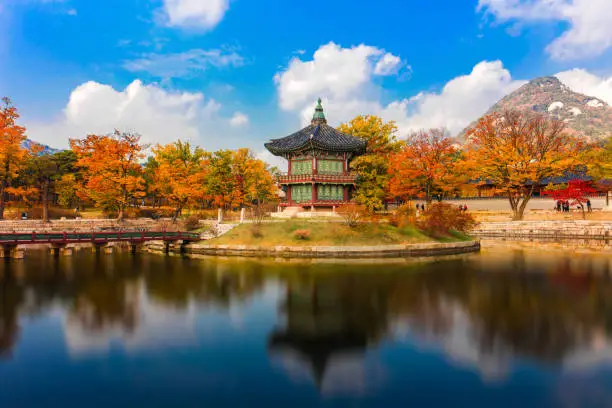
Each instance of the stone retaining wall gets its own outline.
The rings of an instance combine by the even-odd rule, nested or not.
[[[612,239],[612,222],[600,221],[517,221],[513,222],[483,222],[469,234],[479,237],[501,237],[510,239],[515,238],[536,238],[559,239]]]
[[[110,219],[53,220],[49,222],[45,223],[39,220],[4,220],[0,221],[0,232],[46,232],[77,231],[97,231],[107,229],[122,229],[144,228],[146,229],[153,228],[159,223],[155,220],[143,218],[143,219],[126,220],[122,223],[118,223],[116,220]]]
[[[432,243],[401,245],[367,246],[279,246],[271,247],[236,245],[210,245],[199,243],[185,245],[183,249],[187,256],[192,255],[259,257],[290,258],[391,258],[454,255],[480,251],[480,241],[469,241],[467,242],[443,243]],[[164,248],[160,243],[152,243],[146,247],[149,251],[156,252]],[[177,252],[171,248],[170,252]]]

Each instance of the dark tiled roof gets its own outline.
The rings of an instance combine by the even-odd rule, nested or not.
[[[551,177],[545,178],[540,181],[540,185],[557,184],[563,184],[567,183],[572,180],[589,181],[593,181],[593,178],[587,175],[585,171],[579,171],[575,172],[566,172],[561,176]],[[493,181],[489,179],[485,179],[483,183],[483,179],[474,179],[467,182],[470,184],[477,184],[481,183],[486,185],[494,185]],[[524,185],[529,186],[534,183],[531,181],[527,181]]]
[[[280,156],[284,154],[301,150],[306,147],[310,147],[324,151],[341,152],[351,152],[361,154],[365,152],[366,146],[366,141],[360,138],[344,134],[332,127],[324,123],[311,125],[295,133],[280,139],[274,139],[264,145],[272,154]]]
[[[557,184],[565,184],[569,182],[574,180],[587,181],[593,181],[593,178],[589,176],[583,171],[578,171],[576,172],[566,172],[561,176],[545,178],[541,180],[540,185]],[[530,185],[534,182],[527,182],[526,185]]]

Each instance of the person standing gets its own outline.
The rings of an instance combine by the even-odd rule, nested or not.
[[[592,205],[590,199],[587,199],[586,203],[587,207],[587,210],[590,214],[592,211]]]

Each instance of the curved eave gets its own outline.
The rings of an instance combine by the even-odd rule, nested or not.
[[[264,144],[267,150],[271,152],[274,156],[283,156],[289,154],[298,152],[310,149],[315,150],[327,151],[331,152],[340,153],[346,153],[361,154],[365,153],[365,148],[355,148],[351,149],[343,148],[338,148],[330,146],[326,146],[319,144],[311,143],[313,144],[308,143],[301,146],[294,148],[290,149],[286,149],[276,148],[268,144]]]
[[[309,126],[289,136],[280,139],[276,139],[264,144],[267,150],[277,156],[281,156],[309,149],[342,153],[348,153],[361,154],[365,153],[366,145],[366,141],[360,139],[349,135],[344,134],[331,127]],[[330,139],[334,142],[334,138],[339,139],[344,139],[334,144],[327,143],[325,139]]]

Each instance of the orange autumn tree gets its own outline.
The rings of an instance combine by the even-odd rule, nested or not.
[[[561,176],[576,169],[581,164],[580,155],[583,144],[565,133],[565,123],[540,115],[511,110],[503,113],[494,113],[481,118],[475,126],[467,131],[466,166],[473,179],[493,184],[499,192],[503,193],[508,197],[513,214],[513,220],[522,220],[525,209],[536,187],[541,185],[543,180],[550,177]]]
[[[203,199],[205,192],[204,182],[207,171],[207,160],[205,160],[205,151],[198,147],[192,148],[189,142],[185,142],[179,141],[162,146],[158,145],[153,150],[153,159],[156,165],[152,177],[153,188],[159,196],[166,199],[174,205],[173,222],[179,217],[183,209],[188,205]]]
[[[25,127],[17,125],[17,120],[20,116],[17,110],[12,104],[9,98],[3,98],[0,107],[0,219],[4,219],[4,214],[6,206],[6,199],[7,193],[11,192],[11,188],[14,180],[27,159],[28,153],[22,144],[26,141]]]
[[[409,136],[406,144],[401,151],[391,156],[389,170],[391,178],[389,183],[391,195],[405,199],[414,197],[423,198],[429,203],[434,195],[440,197],[457,190],[462,181],[457,168],[460,152],[454,146],[444,129],[430,129],[432,130],[414,132]]]
[[[144,186],[143,171],[140,161],[144,158],[143,151],[144,146],[140,142],[140,135],[133,133],[125,133],[116,131],[111,135],[89,135],[84,139],[70,139],[70,144],[78,159],[76,165],[83,170],[84,186],[83,192],[86,196],[94,201],[97,206],[109,211],[117,211],[117,220],[124,220],[126,208],[133,203],[136,199],[144,197]]]

